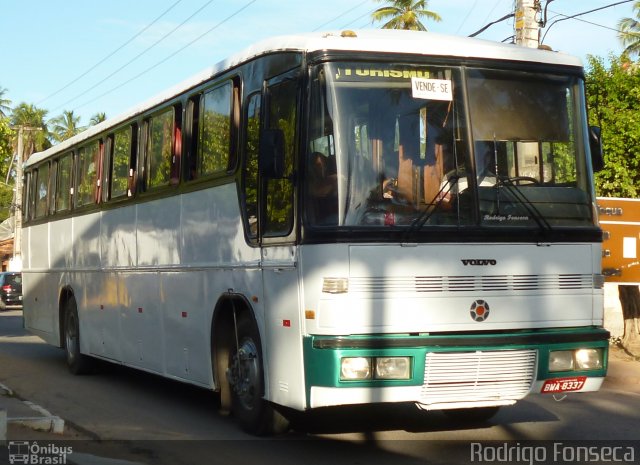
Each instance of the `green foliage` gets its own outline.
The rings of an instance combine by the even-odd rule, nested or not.
[[[131,127],[128,127],[115,134],[114,141],[111,181],[111,187],[110,197],[115,198],[123,196],[127,194],[129,185],[129,173],[130,163],[129,159],[131,155],[132,149],[131,145],[132,135]]]
[[[618,24],[618,31],[619,29],[618,37],[622,44],[625,48],[624,52],[630,55],[640,55],[640,1],[634,1],[633,10],[635,14],[635,18],[629,18],[629,17],[621,19]]]
[[[174,112],[172,108],[162,113],[153,117],[150,122],[149,130],[148,161],[148,177],[147,182],[149,187],[157,187],[169,184],[171,174],[172,152],[173,148],[174,118]]]
[[[199,146],[198,175],[203,176],[226,171],[228,167],[231,139],[231,97],[232,87],[230,83],[205,94],[203,99],[202,120],[200,125]]]
[[[10,127],[8,118],[0,118],[0,180],[5,180],[7,177],[7,172],[12,164],[12,159],[15,152],[14,151],[12,142],[16,136],[15,132]]]
[[[2,183],[0,183],[0,222],[4,221],[12,214],[13,192],[13,186]]]
[[[602,127],[602,133],[605,168],[596,175],[596,189],[599,196],[631,197],[630,198],[640,197],[640,122],[640,68],[637,63],[631,62],[625,54],[620,57],[610,56],[608,68],[602,58],[589,56],[586,80],[587,97],[589,109],[589,124]]]
[[[388,21],[381,27],[385,29],[397,29],[426,31],[427,29],[419,19],[423,17],[436,22],[441,21],[441,17],[437,13],[427,10],[428,4],[428,0],[377,0],[383,1],[388,4],[376,10],[372,13],[372,21]]]
[[[11,124],[13,127],[22,126],[31,128],[23,132],[24,154],[25,161],[32,153],[50,148],[52,144],[49,140],[50,134],[45,119],[48,111],[23,102],[13,109],[11,117]],[[14,146],[17,144],[14,139]]]
[[[80,116],[74,115],[73,111],[64,111],[63,114],[51,120],[49,124],[53,124],[52,135],[53,139],[57,142],[61,142],[74,136],[86,129],[80,125]]]

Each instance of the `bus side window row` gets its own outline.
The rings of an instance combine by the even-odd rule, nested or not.
[[[179,184],[181,177],[185,182],[226,175],[235,168],[235,137],[239,123],[239,86],[232,79],[192,96],[187,107],[186,121],[190,126],[190,142],[183,152],[183,106],[179,103],[164,108],[150,115],[104,134],[91,141],[83,143],[52,160],[46,160],[25,173],[25,191],[23,209],[25,221],[43,218],[48,215],[68,212],[72,209],[88,208],[102,202],[118,201],[132,197],[139,191],[153,191]]]

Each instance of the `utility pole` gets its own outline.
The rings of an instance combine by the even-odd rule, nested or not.
[[[24,153],[24,131],[39,131],[43,128],[21,126],[18,126],[16,176],[14,201],[14,240],[13,257],[10,264],[11,271],[22,271],[22,259],[21,254],[22,246],[21,242],[22,236],[22,205],[23,173]]]
[[[534,48],[538,48],[540,33],[539,24],[536,17],[540,10],[540,0],[515,0],[515,32],[516,44],[526,47]]]

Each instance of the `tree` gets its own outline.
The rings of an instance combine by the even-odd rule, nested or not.
[[[13,109],[11,117],[11,124],[14,128],[20,126],[41,129],[36,131],[32,130],[23,132],[23,136],[24,150],[23,155],[25,160],[33,153],[37,151],[41,151],[51,147],[51,143],[48,139],[49,135],[48,127],[44,120],[48,112],[47,110],[37,108],[32,104],[22,103]],[[14,150],[17,146],[17,137],[18,131],[15,131],[16,135],[14,139]]]
[[[630,55],[640,55],[640,1],[636,1],[632,8],[637,18],[623,18],[619,21],[618,26],[619,31],[618,36],[623,46],[626,47],[624,52]]]
[[[602,128],[605,168],[596,175],[596,188],[600,196],[633,197],[640,197],[640,153],[636,150],[640,143],[640,76],[640,69],[629,60],[628,56],[624,54],[620,57],[611,56],[608,69],[601,58],[589,57],[586,79],[586,85],[590,122]],[[630,285],[620,285],[618,289],[625,326],[622,344],[625,349],[631,353],[640,356],[640,294],[638,286]]]
[[[89,125],[92,126],[96,125],[106,120],[107,118],[106,113],[102,112],[99,112],[92,116],[90,120]]]
[[[10,127],[8,118],[0,117],[0,222],[9,217],[11,210],[10,208],[13,200],[13,191],[12,187],[9,183],[11,161],[14,155],[12,143],[15,133]]]
[[[11,110],[10,106],[11,104],[11,100],[4,98],[4,94],[8,91],[6,90],[8,89],[0,87],[0,118],[5,118],[7,117]]]
[[[397,29],[426,31],[427,29],[420,20],[421,16],[430,20],[438,22],[442,19],[437,13],[427,10],[428,4],[428,0],[376,0],[379,1],[384,1],[388,4],[376,10],[372,14],[373,21],[388,21],[381,27],[385,29]]]
[[[51,120],[50,123],[53,124],[53,137],[55,141],[60,142],[70,138],[83,131],[85,129],[79,125],[80,121],[80,116],[75,116],[73,111],[64,111],[63,114]]]

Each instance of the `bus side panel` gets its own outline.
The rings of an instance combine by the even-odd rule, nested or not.
[[[73,251],[72,242],[73,238],[72,223],[69,219],[65,220],[54,221],[50,223],[50,238],[49,242],[50,250],[50,265],[52,270],[68,270],[72,266],[73,260]]]
[[[42,224],[23,229],[23,239],[30,253],[23,263],[23,312],[25,319],[25,326],[49,343],[56,345],[60,345],[57,314],[59,273],[45,273],[49,268],[49,243],[56,241],[49,238],[51,229],[48,224]]]
[[[207,283],[214,282],[216,273],[219,279],[224,272],[216,271],[195,271],[191,272],[171,272],[163,273],[160,278],[160,300],[162,304],[162,325],[165,350],[164,359],[166,375],[210,386],[211,380],[210,349],[209,345],[211,313],[211,301],[214,297],[208,294],[211,287]]]
[[[146,273],[123,273],[122,277],[126,280],[128,292],[131,297],[130,307],[121,309],[120,317],[122,334],[122,346],[123,360],[126,364],[160,373],[164,373],[163,364],[164,347],[163,338],[158,336],[163,334],[162,321],[162,302],[158,300],[160,276],[159,272],[148,272]]]
[[[160,200],[143,203],[137,205],[137,255],[138,266],[144,266],[180,265],[179,246],[180,202],[180,196],[164,197]]]
[[[242,267],[247,260],[260,260],[257,250],[249,248],[246,244],[239,211],[237,189],[234,182],[229,184],[187,194],[181,196],[180,251],[181,263],[186,266],[197,265]]]
[[[127,206],[125,207],[104,211],[102,215],[101,228],[101,238],[100,236],[102,263],[103,267],[107,269],[116,268],[129,268],[135,266],[137,253],[136,246],[136,206]]]
[[[73,247],[73,263],[75,269],[89,269],[98,270],[100,266],[100,232],[101,212],[93,213],[74,217],[72,221]]]
[[[23,272],[23,289],[27,290],[23,298],[23,313],[26,328],[50,344],[60,346],[61,342],[58,324],[58,284],[60,277],[60,273],[54,272],[36,272],[25,269]]]

